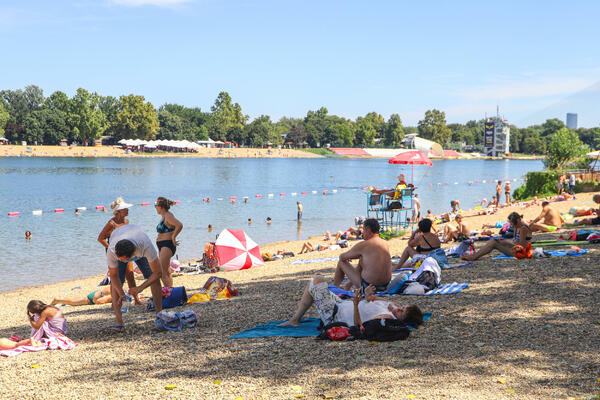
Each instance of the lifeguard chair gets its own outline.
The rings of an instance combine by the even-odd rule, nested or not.
[[[374,193],[368,192],[367,197],[367,217],[377,219],[383,230],[393,230],[397,231],[406,228],[412,224],[416,215],[416,211],[414,208],[413,197],[414,187],[412,187],[380,193]]]

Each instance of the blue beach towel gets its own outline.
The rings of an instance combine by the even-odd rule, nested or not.
[[[473,264],[472,262],[465,262],[467,263],[457,264],[448,264],[445,266],[441,268],[443,269],[452,269],[465,267],[469,266]]]
[[[555,257],[560,257],[568,255],[571,256],[580,256],[587,253],[590,249],[581,249],[580,251],[576,252],[571,252],[563,250],[548,251],[544,251],[545,254]],[[493,260],[506,259],[516,259],[513,257],[502,254],[493,258]]]
[[[469,285],[469,283],[453,283],[449,284],[442,284],[437,288],[428,292],[424,293],[423,296],[453,294],[459,293]],[[345,290],[338,287],[330,284],[328,288],[333,293],[341,297],[354,297],[354,292]],[[400,284],[393,289],[389,292],[383,292],[375,293],[375,295],[380,296],[389,296],[395,294],[402,294],[404,293],[399,293],[395,292],[398,291]]]
[[[242,331],[230,337],[230,339],[268,337],[316,337],[319,333],[318,328],[320,324],[320,318],[309,318],[301,320],[301,325],[298,327],[282,327],[276,326],[285,321],[276,321],[261,325],[257,325],[256,327]],[[423,314],[423,322],[427,322],[432,317],[432,313],[428,312]],[[410,330],[413,330],[419,328],[417,326],[407,325]]]
[[[339,259],[339,257],[327,257],[325,258],[308,259],[302,260],[297,260],[290,263],[288,264],[291,265],[305,264],[318,263],[325,262],[334,261]]]

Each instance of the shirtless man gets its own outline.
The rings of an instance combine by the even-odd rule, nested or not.
[[[463,221],[463,218],[461,214],[455,215],[455,220],[457,225],[457,229],[453,229],[453,228],[449,222],[445,227],[444,232],[444,236],[447,242],[454,240],[457,241],[461,241],[469,239],[471,231]]]
[[[353,286],[367,288],[370,284],[374,285],[377,291],[385,291],[391,279],[391,274],[392,268],[390,251],[387,242],[379,237],[379,223],[374,219],[366,219],[363,224],[363,236],[364,240],[354,246],[348,251],[341,254],[335,272],[333,283],[336,286],[340,286],[345,276],[348,276],[349,282],[344,288],[348,289]],[[359,259],[358,265],[355,267],[349,260]]]
[[[545,201],[542,204],[542,211],[539,216],[535,219],[531,221],[529,225],[531,232],[541,231],[546,232],[552,232],[562,227],[563,221],[561,217],[559,212],[554,209],[550,207],[549,202]],[[538,221],[542,220],[543,218],[543,223],[539,223]]]

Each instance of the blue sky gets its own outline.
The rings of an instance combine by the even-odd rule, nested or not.
[[[61,89],[71,96],[79,86],[104,95],[142,94],[157,107],[167,101],[209,110],[219,91],[226,90],[251,118],[267,113],[275,121],[282,116],[303,117],[308,110],[326,106],[330,113],[352,118],[375,110],[386,117],[397,112],[406,125],[415,125],[427,109],[436,108],[446,112],[448,122],[463,122],[500,111],[511,122],[521,126],[542,122],[549,117],[565,118],[565,112],[578,112],[580,126],[600,126],[598,103],[600,96],[600,23],[600,1],[489,2],[475,1],[328,1],[100,0],[0,2],[0,34],[3,40],[0,67],[0,89],[17,89],[33,83],[43,88],[46,95]]]

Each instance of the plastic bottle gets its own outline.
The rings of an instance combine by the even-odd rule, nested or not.
[[[128,294],[125,294],[121,305],[121,310],[122,314],[124,314],[128,313],[130,305],[133,300],[133,297]]]

